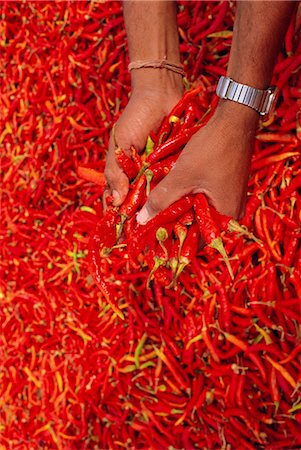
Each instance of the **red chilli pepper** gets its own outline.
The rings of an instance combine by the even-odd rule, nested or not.
[[[186,144],[196,131],[197,131],[202,127],[199,125],[184,131],[175,137],[169,139],[165,142],[157,147],[147,158],[147,162],[151,164],[155,163],[169,156],[175,152],[179,152],[182,146]]]
[[[99,185],[103,187],[105,186],[106,182],[105,178],[104,173],[98,171],[92,168],[86,167],[79,165],[77,168],[77,175],[81,178],[85,180]]]
[[[134,253],[138,250],[141,249],[149,235],[151,233],[157,228],[165,225],[176,220],[185,213],[191,208],[193,204],[191,196],[185,196],[168,207],[166,210],[162,211],[158,214],[145,225],[142,225],[137,228],[136,236],[133,237],[130,243],[130,247]]]
[[[247,344],[240,339],[233,335],[228,333],[224,333],[226,338],[226,339],[245,352],[248,348]],[[260,359],[258,355],[252,353],[248,355],[250,359],[254,362],[259,370],[260,373],[263,380],[266,381],[266,372],[263,364]]]
[[[118,148],[115,149],[115,156],[120,166],[126,175],[130,180],[136,177],[138,173],[135,163],[132,161],[131,157],[126,154],[122,149],[118,147]]]
[[[234,277],[230,263],[228,257],[224,248],[218,227],[214,221],[212,217],[208,202],[204,194],[196,194],[194,201],[194,208],[201,235],[204,240],[206,244],[215,249],[221,254],[225,262],[232,280]]]
[[[179,252],[179,264],[177,269],[176,278],[179,276],[184,269],[192,260],[196,255],[199,243],[199,229],[196,222],[190,226],[188,230],[187,235]]]
[[[231,324],[231,315],[230,304],[227,293],[224,287],[220,284],[217,285],[217,290],[219,294],[219,297],[218,297],[221,307],[222,324],[223,324],[226,331],[228,332],[230,328]]]
[[[202,337],[206,346],[208,349],[212,357],[215,362],[220,363],[220,359],[216,352],[214,347],[212,343],[209,338],[208,331],[208,329],[205,322],[205,318],[203,314],[203,326],[201,331]]]
[[[212,206],[210,206],[210,208],[211,214],[213,219],[220,229],[222,231],[236,232],[246,236],[253,240],[258,241],[254,235],[253,233],[249,232],[246,228],[246,227],[241,226],[237,221],[230,216],[227,216],[220,213]]]
[[[137,173],[139,172],[142,167],[142,160],[138,152],[135,147],[132,146],[131,149],[131,156],[134,163],[136,167]]]
[[[137,211],[141,205],[145,195],[146,178],[145,178],[144,173],[137,181],[133,186],[131,191],[124,202],[121,206],[119,211],[123,219],[132,217]]]

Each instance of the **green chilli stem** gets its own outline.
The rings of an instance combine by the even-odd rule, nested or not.
[[[226,265],[232,280],[234,279],[234,276],[231,265],[230,264],[228,256],[223,245],[222,240],[220,237],[216,237],[218,238],[213,239],[209,246],[217,250],[221,255]]]
[[[255,237],[255,236],[253,233],[249,232],[247,228],[243,226],[240,225],[236,220],[232,219],[229,222],[228,227],[228,231],[231,232],[235,232],[240,233],[243,235],[245,235],[256,242],[257,243],[262,245],[262,241]]]

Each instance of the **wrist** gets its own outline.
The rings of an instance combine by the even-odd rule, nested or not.
[[[132,92],[139,92],[147,90],[152,90],[166,92],[175,92],[181,96],[183,93],[183,83],[181,75],[170,70],[163,68],[139,68],[141,69],[131,71],[131,76]]]
[[[253,87],[257,89],[263,90],[267,89],[270,85],[272,74],[271,70],[266,67],[261,67],[258,63],[257,67],[252,67],[250,64],[249,67],[239,67],[229,63],[229,66],[227,72],[227,77],[235,80],[239,80],[240,83],[248,85]]]
[[[235,124],[239,126],[246,126],[255,132],[260,117],[258,113],[253,109],[245,105],[229,100],[219,99],[218,105],[215,112],[214,117],[215,119],[222,120],[229,123],[230,125]]]

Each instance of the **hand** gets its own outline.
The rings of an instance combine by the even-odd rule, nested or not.
[[[116,122],[114,135],[111,133],[106,161],[105,174],[108,185],[104,196],[113,195],[113,202],[114,206],[118,206],[122,204],[128,192],[129,186],[129,181],[116,160],[114,151],[116,147],[116,142],[124,151],[129,150],[132,145],[139,151],[144,149],[148,135],[151,130],[156,131],[160,125],[163,119],[177,103],[182,96],[182,81],[179,75],[171,73],[162,73],[161,69],[157,69],[155,73],[147,74],[147,79],[142,69],[134,75],[141,77],[136,82],[128,104],[120,117]]]
[[[158,213],[180,198],[190,193],[205,193],[210,202],[219,212],[239,219],[244,213],[251,155],[258,121],[258,114],[248,107],[229,101],[221,101],[215,113],[206,126],[194,135],[184,149],[174,167],[170,172],[151,192],[146,203],[137,216],[137,220],[140,224],[144,224]]]

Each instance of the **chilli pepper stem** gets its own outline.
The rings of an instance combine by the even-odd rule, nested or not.
[[[221,237],[216,237],[218,238],[213,239],[208,245],[213,248],[217,250],[221,255],[225,263],[230,275],[232,280],[234,279],[234,276],[232,268],[227,254],[224,247]]]

